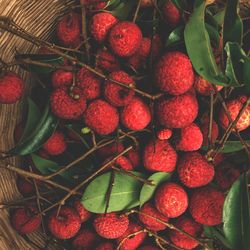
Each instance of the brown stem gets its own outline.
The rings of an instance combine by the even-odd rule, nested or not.
[[[142,0],[139,0],[137,5],[135,13],[133,18],[133,22],[135,23],[139,12]]]
[[[106,200],[105,215],[108,211],[110,200],[111,195],[114,184],[115,178],[115,172],[113,171],[111,171],[111,175],[108,189],[106,195]]]
[[[213,145],[212,138],[213,120],[213,116],[214,100],[213,102],[214,98],[214,93],[215,92],[211,91],[210,96],[210,106],[209,121],[209,131],[208,135],[209,147],[210,149]]]

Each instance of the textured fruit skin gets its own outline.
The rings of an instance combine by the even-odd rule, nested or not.
[[[55,88],[71,86],[73,79],[73,75],[71,71],[66,71],[61,69],[57,69],[59,70],[54,71],[51,79],[53,88]]]
[[[111,242],[107,241],[107,242],[100,243],[96,248],[95,250],[115,250],[116,249],[114,244]]]
[[[118,21],[118,20],[116,17],[109,13],[105,12],[101,12],[99,13],[94,15],[91,20],[90,23],[90,31],[94,39],[100,43],[104,41],[107,37],[108,34],[110,30]]]
[[[216,169],[215,176],[215,180],[220,189],[224,190],[228,190],[240,175],[242,173],[233,165],[228,162],[224,162],[224,163],[219,165]]]
[[[202,145],[203,139],[203,135],[199,127],[194,123],[193,123],[188,126],[180,130],[177,138],[175,142],[176,144],[176,148],[177,150],[186,151],[194,151],[200,149]]]
[[[118,238],[123,235],[128,228],[129,222],[128,217],[126,216],[122,216],[118,214],[113,212],[114,213],[102,214],[98,214],[93,223],[93,225],[96,231],[101,237],[109,239],[114,239]]]
[[[24,178],[25,177],[18,176],[16,183],[18,190],[24,197],[28,197],[33,195],[35,192],[35,188],[32,180]]]
[[[240,99],[235,99],[227,102],[226,103],[227,108],[233,121],[236,119],[243,105]],[[248,106],[241,116],[236,125],[236,128],[240,131],[244,130],[248,128],[250,124],[250,105],[248,105]],[[225,129],[229,126],[230,122],[224,109],[222,107],[219,115],[220,125]]]
[[[200,76],[196,76],[195,78],[194,87],[197,92],[198,93],[204,96],[210,96],[210,95],[212,91],[215,92],[215,91],[212,84],[206,80],[204,79]],[[219,92],[223,87],[223,86],[218,85],[214,85]]]
[[[142,230],[142,227],[136,223],[130,222],[129,226],[125,233],[117,240],[119,246],[120,243],[120,250],[136,250],[142,243],[146,237],[146,233],[144,232],[142,232],[138,234],[131,238],[125,239],[128,236],[132,234]]]
[[[175,27],[179,23],[181,19],[181,15],[177,7],[173,4],[171,0],[168,0],[164,5],[162,10],[164,15],[165,19],[170,26]]]
[[[81,94],[79,89],[75,88],[74,87],[74,91],[78,96],[79,94],[79,99],[75,99],[69,95],[69,90],[65,88],[57,88],[59,89],[54,90],[50,98],[51,108],[53,113],[57,116],[62,119],[68,119],[73,120],[77,119],[82,115],[86,108],[86,100]]]
[[[80,16],[77,14],[72,12],[66,15],[58,22],[56,30],[57,36],[61,44],[62,44],[65,46],[72,46],[76,44],[80,38],[81,31]]]
[[[84,208],[84,207],[80,201],[81,200],[76,200],[73,204],[74,209],[77,211],[79,218],[80,216],[81,223],[85,222],[90,219],[91,215],[92,215],[91,212],[90,212]]]
[[[81,90],[81,92],[86,99],[89,100],[95,99],[99,97],[101,93],[101,80],[95,75],[91,72],[89,71],[85,68],[81,68],[77,74],[77,80],[76,84]]]
[[[57,131],[47,140],[47,141],[43,146],[43,148],[48,154],[53,155],[57,155],[61,154],[65,151],[67,146],[63,134]]]
[[[127,129],[138,131],[136,130],[141,130],[147,127],[151,120],[151,113],[149,108],[147,104],[146,105],[142,99],[138,97],[134,97],[130,103],[122,109],[121,114],[120,113],[121,122]]]
[[[204,156],[197,152],[189,152],[191,153],[187,153],[180,158],[177,168],[180,181],[186,186],[190,188],[194,188],[204,186],[211,182],[214,176],[214,166],[206,160]]]
[[[129,159],[133,166],[133,170],[135,168],[138,168],[141,164],[142,163],[141,158],[140,151],[138,147],[137,149],[133,149],[129,151],[126,155],[127,158]]]
[[[114,132],[118,125],[119,121],[119,117],[117,109],[105,101],[100,99],[98,99],[90,103],[87,109],[84,114],[84,119],[87,126],[91,129],[97,133],[101,135],[107,135],[113,132]]]
[[[101,148],[97,151],[99,156],[101,156],[103,158],[107,158],[113,155],[116,155],[120,153],[124,150],[124,148],[123,144],[118,142],[117,144],[116,142],[111,144],[110,144]]]
[[[158,117],[158,119],[161,125],[170,128],[182,128],[186,127],[192,123],[196,118],[198,114],[198,104],[197,100],[195,96],[189,93],[187,93],[182,95],[178,96],[171,97],[163,100],[158,103],[156,112]]]
[[[57,217],[57,211],[55,211],[49,216],[48,223],[48,228],[52,235],[57,238],[60,239],[69,239],[75,236],[79,230],[81,226],[81,223],[80,218],[76,211],[72,208],[64,206],[63,208],[62,206],[59,213]]]
[[[157,131],[157,138],[160,140],[166,140],[170,138],[171,138],[172,134],[172,130],[171,130],[167,128],[162,128],[164,129],[159,129],[161,130]]]
[[[24,83],[22,79],[20,77],[13,73],[6,73],[4,76],[0,77],[0,103],[3,104],[12,104],[18,101],[21,97],[24,91]]]
[[[145,226],[151,230],[156,231],[160,231],[166,229],[166,226],[160,222],[153,218],[143,215],[146,214],[150,216],[154,217],[164,222],[168,222],[168,217],[160,213],[153,205],[149,203],[145,203],[141,209],[140,210],[141,213],[143,213],[145,214],[140,214],[139,215],[139,219]]]
[[[95,249],[94,247],[99,240],[98,235],[92,230],[86,228],[81,230],[80,230],[76,237],[74,238],[72,243],[73,249],[78,250],[85,250]]]
[[[119,107],[125,106],[129,104],[132,100],[135,94],[134,90],[123,87],[110,80],[106,80],[108,81],[105,81],[104,90],[104,96],[107,101],[114,106]],[[132,78],[126,72],[122,71],[115,71],[110,74],[109,77],[111,79],[129,86],[134,85],[134,82]]]
[[[203,136],[203,144],[204,146],[208,146],[209,144],[209,137],[208,139],[209,131],[209,119],[208,119],[201,125],[201,129]],[[212,128],[211,139],[211,143],[214,143],[217,139],[219,135],[219,129],[217,124],[213,119],[212,124]]]
[[[170,183],[165,183],[156,191],[155,198],[155,205],[158,210],[158,211],[167,216],[170,218],[174,218],[179,216],[185,212],[188,206],[188,197],[184,189],[179,185],[178,184],[169,182]]]
[[[199,236],[200,232],[201,234],[202,229],[201,225],[196,222],[191,218],[184,216],[182,216],[180,217],[173,222],[174,226],[178,228],[195,237]],[[185,249],[193,249],[199,245],[200,244],[196,241],[175,230],[170,230],[169,235],[170,238],[173,243],[178,247]]]
[[[168,141],[158,140],[153,140],[149,142],[149,143],[145,148],[143,154],[143,159],[144,167],[148,170],[152,171],[167,172],[171,172],[175,170],[177,159],[177,155],[175,151]]]
[[[109,72],[118,71],[120,68],[120,64],[116,57],[109,51],[106,49],[101,49],[97,52],[96,59],[96,63],[97,67],[107,72]]]
[[[224,201],[224,194],[211,187],[202,187],[204,188],[197,189],[192,193],[190,201],[189,210],[191,214],[195,221],[201,224],[211,226],[217,225],[222,223],[222,213]]]
[[[115,165],[118,167],[124,170],[129,171],[133,170],[134,168],[133,164],[131,162],[128,158],[124,156],[120,156],[117,160],[116,158]]]
[[[39,216],[34,214],[36,214],[38,212],[36,208],[31,206],[27,206],[27,207],[15,209],[11,217],[11,223],[13,228],[20,234],[26,234],[31,233],[37,230],[39,227],[41,223],[41,220]]]
[[[140,28],[135,24],[131,22],[125,21],[121,21],[114,25],[111,30],[109,36],[109,44],[112,51],[117,55],[121,57],[127,57],[131,56],[139,49],[142,39],[142,34]]]
[[[172,95],[178,95],[183,94],[189,90],[192,86],[194,82],[194,74],[191,62],[187,56],[183,53],[174,51],[175,52],[168,52],[161,58],[156,67],[155,74],[156,85],[161,90],[168,93]]]

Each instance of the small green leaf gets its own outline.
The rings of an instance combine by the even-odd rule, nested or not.
[[[137,180],[132,177],[125,175],[121,173],[115,173],[114,183],[110,197],[108,212],[120,211],[134,207],[139,205],[139,200],[140,190],[142,186],[142,182]],[[85,208],[90,211],[96,213],[104,213],[105,211],[107,199],[106,200],[107,191],[109,187],[110,183],[111,173],[109,172],[99,176],[90,183],[85,190],[81,201]],[[140,176],[143,174],[136,172],[132,172],[135,174]]]
[[[205,26],[207,31],[209,35],[210,40],[214,47],[218,48],[219,46],[220,39],[220,35],[218,31],[219,30],[217,30],[212,26],[209,24],[205,23]]]
[[[177,44],[178,43],[182,42],[184,39],[184,26],[182,25],[178,27],[173,30],[170,34],[166,42],[166,47],[172,46]]]
[[[149,180],[153,181],[154,185],[155,186],[150,186],[146,184],[144,184],[140,193],[140,206],[141,206],[149,200],[151,199],[154,194],[155,191],[161,183],[168,181],[171,177],[171,173],[162,172],[158,172],[151,175],[148,179]]]
[[[246,174],[242,174],[236,181],[231,188],[225,200],[223,210],[223,230],[231,248],[232,249],[236,249],[249,250],[250,244],[250,207],[247,178]]]

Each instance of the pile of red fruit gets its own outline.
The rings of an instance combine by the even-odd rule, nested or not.
[[[193,249],[199,246],[204,236],[203,225],[214,226],[222,224],[222,213],[225,193],[244,170],[229,162],[230,155],[218,153],[213,157],[205,152],[204,147],[212,148],[223,135],[229,126],[237,117],[247,101],[247,96],[241,94],[231,95],[227,94],[225,103],[216,105],[216,111],[212,117],[209,108],[210,96],[229,91],[221,86],[211,84],[196,73],[187,54],[183,49],[167,51],[163,50],[164,33],[146,33],[135,22],[121,20],[110,12],[102,10],[107,6],[107,1],[82,0],[81,4],[86,6],[89,40],[88,52],[91,59],[81,67],[66,58],[63,66],[51,73],[50,106],[54,115],[59,118],[60,122],[56,130],[37,152],[43,159],[56,159],[67,155],[67,151],[72,145],[68,142],[80,143],[78,137],[63,128],[70,121],[90,130],[97,140],[116,138],[118,130],[128,135],[134,135],[139,140],[132,150],[116,159],[112,164],[124,171],[138,171],[147,175],[157,172],[172,173],[171,180],[161,183],[150,200],[136,209],[137,213],[131,214],[127,211],[114,211],[102,214],[95,214],[86,210],[77,197],[61,207],[48,212],[46,216],[47,229],[54,238],[70,241],[72,249],[87,249],[110,250],[118,248],[122,250],[153,250],[160,249],[160,245],[168,244],[174,249]],[[63,16],[57,24],[56,35],[60,45],[75,50],[81,50],[86,42],[82,36],[82,17],[79,10]],[[38,229],[42,220],[36,203],[32,200],[11,212],[11,222],[14,229],[22,235],[30,233]],[[0,102],[4,104],[14,103],[20,99],[24,91],[24,84],[20,77],[12,73],[5,73],[0,79]],[[182,22],[182,14],[171,1],[167,1],[161,9],[165,25],[172,29]],[[110,161],[124,151],[126,142],[120,141],[98,149],[97,156],[102,164]],[[35,184],[32,179],[18,176],[17,188],[24,197],[36,195],[36,186],[44,186],[41,180]],[[250,105],[242,113],[233,130],[239,132],[250,128]],[[141,9],[146,12],[155,10],[153,1],[141,1]],[[22,124],[15,130],[15,139],[19,141],[23,130]],[[164,242],[155,237],[159,232]],[[48,202],[56,198],[48,196]],[[65,71],[64,66],[73,69]],[[178,229],[170,229],[170,224]]]

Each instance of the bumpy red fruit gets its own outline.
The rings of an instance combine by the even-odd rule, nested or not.
[[[117,159],[116,160],[114,164],[118,167],[124,170],[129,171],[133,170],[133,168],[134,168],[132,163],[131,162],[128,158],[124,156],[121,156]]]
[[[184,54],[180,52],[169,52],[163,56],[157,64],[155,73],[156,85],[163,91],[168,93],[172,95],[179,95],[184,93],[188,91],[192,87],[194,80],[194,74],[191,63],[188,57]]]
[[[130,103],[125,107],[123,109],[121,112],[121,123],[127,128],[131,130],[141,130],[147,127],[151,120],[151,113],[149,108],[147,104],[146,105],[142,99],[138,97],[134,97]]]
[[[185,93],[185,94],[178,96],[171,97],[163,100],[158,103],[157,108],[157,113],[158,119],[161,125],[170,128],[182,128],[186,127],[192,123],[196,118],[198,114],[198,104],[197,100],[195,96],[189,93]]]
[[[202,125],[201,124],[201,129],[203,136],[203,144],[204,146],[208,146],[209,142],[209,119],[207,119],[207,121],[206,119]],[[219,129],[217,124],[213,119],[212,124],[211,143],[214,143],[218,137],[219,135]]]
[[[66,206],[61,208],[59,213],[57,217],[57,210],[54,211],[50,216],[48,220],[48,228],[52,235],[57,238],[60,239],[69,239],[75,236],[79,230],[81,226],[81,223],[80,218],[76,211],[72,208]]]
[[[135,223],[131,222],[129,225],[128,229],[126,231],[118,240],[118,244],[120,244],[120,250],[136,250],[142,243],[146,237],[146,233],[145,232],[141,232],[135,235],[134,237],[128,238],[126,237],[132,234],[136,233],[142,230],[142,227],[139,225]]]
[[[211,187],[205,187],[198,189],[194,190],[194,191],[191,196],[189,210],[191,214],[195,221],[201,224],[210,226],[214,226],[222,223],[222,215],[224,200],[224,194]]]
[[[175,151],[168,141],[160,140],[152,140],[145,148],[143,154],[143,160],[144,166],[147,170],[154,171],[167,172],[171,172],[175,170],[177,159],[177,155]]]
[[[107,242],[100,243],[96,248],[95,250],[115,250],[116,249],[114,244],[111,242],[107,241]]]
[[[127,216],[123,216],[113,212],[114,213],[103,214],[97,215],[93,223],[93,225],[96,231],[101,237],[109,239],[114,239],[118,238],[123,235],[128,228],[129,222],[128,218]]]
[[[162,223],[157,220],[160,220],[166,222],[168,221],[168,217],[160,213],[152,204],[148,203],[147,203],[143,205],[143,206],[140,210],[139,218],[142,223],[148,228],[154,231],[160,231],[166,229],[166,226]],[[149,217],[150,215],[152,217]],[[151,218],[154,217],[156,218]],[[148,214],[149,216],[147,216]]]
[[[85,208],[81,202],[79,201],[81,200],[76,200],[73,205],[74,208],[77,212],[80,218],[81,222],[82,223],[86,221],[90,218],[92,214],[87,210]]]
[[[18,190],[24,197],[28,197],[33,195],[35,192],[35,188],[32,180],[24,178],[25,177],[18,176],[16,183]]]
[[[73,79],[73,75],[71,71],[67,71],[59,69],[55,71],[54,71],[51,79],[53,88],[55,88],[71,86]]]
[[[3,104],[12,104],[18,101],[21,97],[23,93],[24,89],[24,83],[22,79],[20,77],[13,73],[7,73],[0,77],[0,103]]]
[[[82,115],[86,108],[86,100],[80,92],[79,88],[74,88],[73,93],[73,95],[77,96],[77,98],[73,96],[72,98],[69,93],[70,91],[66,88],[59,88],[55,90],[54,90],[50,98],[51,108],[54,114],[60,118],[65,119],[77,119]]]
[[[194,237],[194,238],[199,236],[201,232],[202,228],[201,225],[196,222],[191,218],[184,216],[180,217],[174,221],[173,225],[179,229],[180,229],[185,232]],[[171,240],[175,245],[175,246],[179,247],[183,249],[193,249],[199,245],[199,243],[195,240],[175,230],[171,230],[169,234],[169,236]]]
[[[69,13],[62,18],[57,25],[56,31],[59,41],[65,46],[73,46],[77,44],[80,39],[81,30],[81,26],[80,21],[81,20],[79,15],[75,13]]]
[[[203,136],[201,131],[199,127],[196,124],[192,123],[192,124],[180,130],[178,135],[176,139],[176,148],[177,150],[186,151],[194,151],[200,149],[200,148],[202,145],[203,140]]]
[[[175,183],[165,183],[156,191],[155,198],[155,205],[158,210],[158,211],[167,216],[170,218],[174,218],[179,216],[185,212],[188,206],[188,198],[187,194],[183,188]]]
[[[181,19],[181,15],[180,12],[177,7],[173,4],[171,0],[168,0],[164,5],[162,10],[163,12],[163,14],[167,23],[173,27],[174,27],[179,23]]]
[[[190,188],[192,188],[204,186],[211,182],[214,176],[214,166],[206,160],[204,156],[197,152],[190,152],[181,157],[180,161],[178,162],[178,166],[177,168],[179,177],[181,182],[186,186]]]
[[[100,99],[99,99],[90,103],[84,115],[84,119],[87,126],[91,129],[97,133],[101,135],[106,135],[111,133],[114,132],[118,125],[119,121],[119,116],[116,108],[111,105],[105,101]]]
[[[125,21],[121,21],[123,22],[118,22],[111,30],[109,36],[109,43],[110,47],[115,54],[121,57],[128,57],[133,55],[139,49],[142,39],[142,34],[140,28],[135,24],[131,22]]]
[[[172,130],[171,130],[167,128],[162,128],[164,129],[159,129],[161,130],[157,131],[157,138],[160,140],[166,140],[170,138],[171,138],[172,134]]]
[[[115,106],[119,107],[128,105],[132,100],[134,96],[134,90],[123,87],[114,82],[108,79],[105,83],[104,88],[104,96],[107,101],[114,106]],[[112,72],[109,76],[110,79],[120,82],[126,85],[130,86],[134,85],[134,81],[133,80],[126,72],[122,71],[114,71],[116,72]]]
[[[241,100],[240,98],[238,99],[231,100],[226,103],[227,108],[232,120],[234,121],[237,117],[244,104],[242,103],[243,97]],[[248,106],[243,113],[238,121],[236,125],[236,128],[240,131],[244,130],[248,128],[250,124],[250,105],[248,105]],[[222,107],[219,116],[220,121],[220,125],[225,129],[229,126],[230,122],[227,116],[227,114],[223,108]]]
[[[99,240],[98,235],[93,231],[89,229],[82,229],[74,239],[72,243],[73,249],[79,250],[86,249],[86,250],[91,249],[95,249],[94,247]]]
[[[111,144],[110,144],[101,148],[97,151],[99,156],[100,155],[103,158],[107,158],[113,155],[116,155],[120,153],[124,150],[124,148],[123,144],[118,142],[117,144],[116,142]]]
[[[65,139],[62,133],[56,131],[48,140],[43,146],[43,149],[48,153],[51,155],[57,155],[61,154],[65,151],[67,146],[65,140]]]
[[[95,99],[99,97],[101,93],[101,79],[100,79],[95,75],[91,72],[89,71],[85,68],[81,68],[77,74],[77,80],[76,84],[81,90],[81,92],[86,99],[89,100]]]
[[[126,155],[127,158],[129,159],[133,166],[133,169],[139,167],[141,164],[141,160],[140,149],[138,148],[134,149],[133,149],[129,151]]]
[[[41,223],[41,220],[39,216],[37,215],[38,211],[35,207],[30,206],[26,206],[28,207],[20,208],[16,209],[13,213],[11,217],[11,222],[12,226],[18,233],[22,234],[26,234],[31,233],[37,230],[39,227]]]
[[[110,30],[118,21],[118,19],[114,16],[111,14],[107,12],[100,12],[102,13],[95,14],[92,18],[90,22],[90,31],[92,35],[95,40],[101,43],[102,42],[106,39],[108,34]]]

